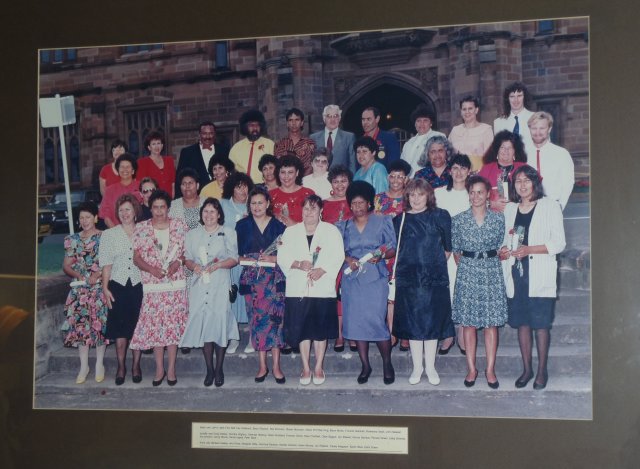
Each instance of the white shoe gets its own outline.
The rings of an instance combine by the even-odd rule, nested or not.
[[[252,345],[251,341],[250,340],[244,350],[244,353],[250,353],[255,352],[255,350]]]
[[[422,367],[418,369],[414,369],[411,374],[409,378],[409,384],[414,385],[418,384],[421,380],[421,376],[423,371]]]
[[[103,365],[96,365],[95,376],[95,381],[99,383],[103,382],[104,381],[105,375],[105,369]]]
[[[324,383],[326,379],[326,374],[325,376],[324,370],[321,378],[316,377],[314,372],[313,374],[312,372],[312,380],[314,385],[320,385]]]
[[[86,368],[86,370],[81,369],[77,376],[76,380],[76,384],[82,384],[85,382],[90,370],[89,368]]]
[[[239,340],[230,339],[229,341],[226,353],[229,354],[233,354],[236,352],[237,348],[239,345]]]
[[[425,370],[429,383],[435,386],[440,384],[440,378],[435,368],[431,370],[427,369]]]
[[[303,375],[301,375],[299,381],[301,385],[306,386],[310,384],[312,380],[313,372],[307,377],[303,377]]]

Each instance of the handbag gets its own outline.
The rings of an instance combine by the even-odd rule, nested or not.
[[[230,303],[234,303],[236,301],[238,294],[238,286],[234,283],[232,283],[229,289],[229,299]]]
[[[396,288],[395,281],[396,268],[399,251],[402,232],[403,227],[406,213],[403,211],[402,219],[399,231],[395,257],[394,264],[391,277],[389,281],[388,301],[395,301]]]

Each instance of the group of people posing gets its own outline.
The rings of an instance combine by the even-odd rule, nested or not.
[[[336,105],[324,107],[324,130],[303,138],[304,113],[294,108],[286,113],[288,136],[275,143],[265,137],[264,115],[253,109],[239,118],[243,138],[229,150],[215,144],[215,124],[203,122],[198,143],[182,150],[176,170],[172,157],[162,155],[164,136],[155,132],[147,136],[148,157],[137,159],[127,152],[124,142],[114,141],[111,161],[100,172],[101,208],[89,203],[80,206],[80,232],[65,238],[64,272],[74,278],[66,305],[65,345],[78,347],[81,367],[75,382],[83,384],[89,373],[88,350],[96,346],[95,381],[104,380],[103,360],[106,344],[115,342],[117,359],[116,386],[126,382],[126,350],[132,349],[131,380],[142,382],[141,353],[152,349],[156,363],[152,386],[177,384],[176,364],[178,352],[202,347],[206,369],[204,386],[224,385],[224,354],[235,352],[240,338],[238,323],[249,323],[250,340],[245,352],[258,351],[257,384],[271,373],[278,384],[286,383],[279,356],[294,349],[301,357],[300,385],[320,385],[326,380],[323,362],[330,339],[337,354],[347,345],[359,356],[362,366],[357,382],[363,384],[370,378],[369,344],[374,341],[382,357],[384,384],[396,380],[390,352],[397,343],[412,354],[413,368],[408,383],[419,384],[423,373],[433,386],[441,382],[435,367],[436,354],[447,354],[456,341],[469,366],[463,384],[471,388],[477,379],[476,356],[477,329],[483,329],[486,358],[485,377],[490,388],[499,388],[496,366],[499,328],[507,323],[517,329],[524,370],[514,384],[524,388],[535,376],[534,389],[543,389],[548,381],[547,363],[556,294],[557,256],[565,247],[562,212],[573,186],[573,164],[567,151],[549,142],[553,118],[546,112],[530,113],[525,107],[527,88],[518,82],[505,90],[505,114],[491,127],[477,121],[479,100],[468,96],[459,103],[463,122],[447,137],[431,128],[435,119],[428,107],[420,105],[411,116],[417,132],[400,150],[395,135],[377,128],[381,113],[374,107],[362,111],[363,137],[339,129],[341,111]],[[534,376],[532,353],[534,335],[538,359]],[[109,229],[102,232],[95,228],[100,217]]]

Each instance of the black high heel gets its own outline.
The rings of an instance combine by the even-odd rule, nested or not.
[[[465,387],[469,388],[474,386],[475,383],[478,375],[478,370],[476,370],[474,379],[469,381],[465,379],[464,382]]]
[[[455,338],[454,338],[449,347],[445,349],[443,348],[439,348],[438,353],[440,355],[447,355],[451,349],[452,349],[455,344]]]
[[[363,384],[367,383],[370,376],[372,372],[372,369],[369,367],[368,371],[365,373],[364,371],[360,373],[360,374],[357,379],[358,384]]]
[[[541,390],[545,388],[547,384],[548,378],[548,376],[546,372],[544,375],[544,382],[542,383],[537,383],[535,380],[533,384],[533,389],[536,390]]]
[[[212,371],[208,371],[205,378],[203,383],[205,387],[209,387],[213,384],[214,380],[214,372]]]
[[[222,372],[220,372],[219,376],[216,376],[214,381],[215,387],[219,387],[223,386],[224,382],[224,373]]]
[[[116,375],[115,382],[116,385],[119,386],[123,384],[124,384],[126,375],[126,368],[125,368],[122,376],[121,377]]]
[[[390,376],[383,376],[383,381],[385,385],[389,385],[393,383],[395,380],[395,371],[393,367],[390,367]]]
[[[254,380],[256,383],[260,383],[265,381],[266,378],[269,373],[269,369],[267,369],[265,373],[262,375],[254,378]]]
[[[486,376],[488,386],[492,389],[498,389],[499,387],[499,382],[496,378],[496,381],[492,382],[489,382],[488,379],[486,369],[485,371],[485,378]]]
[[[533,372],[531,372],[527,375],[521,375],[515,382],[515,387],[518,388],[522,388],[526,387],[528,383],[533,377]]]
[[[166,370],[165,372],[164,370],[163,375],[160,380],[154,380],[152,381],[152,385],[155,387],[160,386],[166,376]]]

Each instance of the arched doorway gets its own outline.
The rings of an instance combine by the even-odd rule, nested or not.
[[[381,116],[379,125],[381,129],[394,131],[400,141],[401,145],[415,133],[415,128],[410,119],[411,112],[421,103],[425,103],[437,115],[432,101],[404,87],[389,83],[383,83],[367,90],[345,105],[342,118],[343,128],[358,135],[362,134],[361,118],[362,110],[369,106],[374,106],[381,110]],[[433,122],[435,129],[437,122]]]

